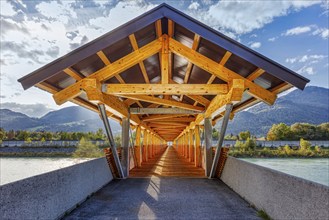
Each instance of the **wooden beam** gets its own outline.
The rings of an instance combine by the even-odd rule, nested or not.
[[[184,125],[186,126],[190,123],[182,122],[173,122],[159,121],[154,121],[150,122],[150,124],[165,125]]]
[[[247,78],[248,79],[251,81],[253,81],[265,72],[266,71],[260,68],[257,68],[254,72],[250,74]]]
[[[105,65],[110,65],[111,63],[107,57],[104,53],[103,51],[98,51],[100,52],[97,52],[98,57],[100,58]]]
[[[156,40],[143,47],[137,51],[135,51],[116,61],[96,72],[83,79],[95,79],[100,82],[108,79],[131,67],[131,66],[135,65],[139,62],[160,51],[162,47],[161,37],[159,40]],[[54,96],[56,103],[61,104],[65,102],[74,97],[78,96],[81,92],[80,87],[81,89],[81,80],[77,82],[60,91]]]
[[[195,97],[195,95],[213,95],[224,94],[228,93],[228,84],[107,84],[106,93],[116,95],[175,95],[184,94],[193,97],[192,99],[199,99],[200,102],[209,104],[209,100],[199,97]]]
[[[157,39],[137,50],[132,52],[131,53],[116,61],[96,72],[87,77],[90,78],[94,78],[101,82],[105,81],[110,78],[124,71],[140,62],[149,57],[161,51],[162,47],[162,37],[158,39]]]
[[[174,35],[174,22],[170,19],[168,19],[168,33],[169,37],[173,37]]]
[[[167,108],[169,107],[163,108],[153,108],[147,107],[149,108],[130,108],[131,115],[132,114],[167,114],[167,115],[171,114],[178,115],[183,114],[188,115],[192,115],[200,113],[200,110],[191,110],[179,108]],[[167,101],[169,101],[168,99]]]
[[[163,40],[161,56],[161,83],[164,84],[168,84],[169,82],[169,42],[168,37],[167,35],[163,35]]]
[[[192,99],[198,103],[199,103],[204,106],[207,107],[210,103],[210,101],[202,96],[192,95],[185,95],[188,97]],[[221,84],[216,84],[217,86]]]
[[[162,105],[175,107],[184,109],[191,110],[203,111],[204,109],[203,107],[195,106],[179,102],[171,100],[167,100],[155,97],[144,95],[128,95],[118,94],[119,96],[131,99],[153,103]]]
[[[141,71],[143,75],[144,79],[146,83],[150,83],[148,75],[146,71],[146,69],[142,60],[141,62],[140,60],[139,64]],[[134,34],[130,34],[132,35],[129,35],[129,39],[132,46],[135,51],[139,49],[136,39]]]
[[[145,117],[144,116],[141,120],[146,122],[147,121],[161,120],[166,119],[176,118],[182,116],[186,116],[182,114],[180,115],[164,115],[160,114],[162,115],[153,115]]]
[[[162,35],[162,28],[161,19],[160,19],[156,21],[155,24],[156,34],[159,39]]]
[[[214,98],[213,99],[210,104],[206,110],[204,114],[200,114],[196,117],[195,124],[198,125],[202,122],[204,118],[209,118],[213,117],[218,111],[222,112],[226,109],[222,109],[226,104],[231,103],[235,103],[241,101],[242,96],[244,91],[244,81],[240,79],[234,79],[233,82],[232,87],[229,93],[225,95],[218,95]]]
[[[276,94],[269,91],[247,79],[220,64],[217,63],[201,54],[197,52],[177,41],[171,38],[169,40],[169,47],[171,51],[178,55],[183,57],[211,74],[212,74],[229,83],[234,79],[243,79],[246,88],[248,93],[270,105],[274,103],[276,99]]]
[[[82,75],[77,72],[71,68],[67,68],[63,70],[65,73],[72,77],[77,81],[78,81],[82,79],[83,79]]]
[[[153,120],[151,121],[156,123],[159,122],[168,122],[166,123],[175,122],[191,122],[195,120],[195,118],[193,117],[178,117],[176,118],[171,118],[159,119]],[[143,121],[145,121],[144,119]]]

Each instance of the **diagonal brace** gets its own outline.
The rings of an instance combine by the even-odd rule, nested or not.
[[[220,135],[217,146],[211,169],[210,173],[209,178],[214,178],[215,176],[216,171],[218,162],[220,155],[220,153],[224,139],[225,134],[227,127],[228,122],[230,117],[230,114],[233,108],[233,104],[231,103],[226,105],[226,109],[225,114],[223,119],[221,128]]]
[[[101,117],[104,124],[105,129],[110,145],[113,155],[116,166],[118,170],[119,176],[120,178],[124,178],[124,175],[121,163],[116,149],[116,145],[113,136],[109,121],[108,120],[106,112],[105,105],[103,104],[98,104],[98,108],[100,112]]]

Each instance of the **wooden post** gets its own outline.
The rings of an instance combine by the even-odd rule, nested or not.
[[[194,146],[193,141],[193,131],[194,130],[190,129],[188,135],[189,133],[189,161],[192,162],[194,161],[194,148],[193,144]]]
[[[204,120],[205,138],[205,147],[204,151],[205,161],[205,174],[208,178],[209,177],[211,169],[212,163],[212,125],[211,118],[205,118]]]
[[[129,127],[130,125],[129,118],[123,118],[122,121],[122,156],[121,160],[124,176],[124,177],[128,177],[129,175],[130,164],[129,155]]]
[[[136,146],[135,153],[137,161],[137,167],[141,167],[142,159],[141,142],[141,127],[142,126],[138,125],[136,131]]]
[[[144,143],[145,148],[144,146],[145,158],[146,163],[148,160],[148,151],[149,137],[149,131],[145,130],[144,135],[144,141],[145,145]]]
[[[200,166],[200,160],[201,148],[200,150],[201,146],[200,135],[199,131],[200,133],[199,127],[200,126],[196,125],[194,130],[195,136],[195,158],[194,163],[195,161],[195,166],[198,167]]]

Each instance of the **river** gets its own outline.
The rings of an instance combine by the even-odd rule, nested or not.
[[[80,163],[90,159],[57,158],[0,158],[0,185],[2,185],[22,179],[48,172]],[[306,179],[329,186],[329,159],[267,159],[249,158],[244,160],[253,163],[276,170]]]
[[[273,159],[255,158],[251,158],[245,159],[245,158],[241,160],[247,161],[261,166],[266,167],[286,173],[295,176],[299,177],[319,183],[325,185],[329,186],[329,158],[325,158],[317,159],[319,158],[303,159],[293,159],[289,158],[281,159],[283,158],[278,159],[278,158]]]
[[[91,160],[89,159],[63,158],[0,158],[0,185],[2,185],[22,179],[48,172],[70,166],[86,161]]]

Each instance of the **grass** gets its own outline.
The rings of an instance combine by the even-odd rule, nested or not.
[[[257,211],[257,216],[263,219],[264,220],[272,220],[268,214],[262,209]]]

